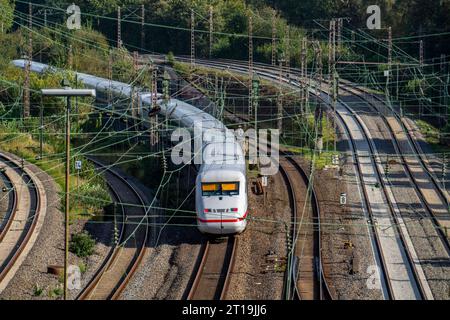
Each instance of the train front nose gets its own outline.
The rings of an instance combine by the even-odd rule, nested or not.
[[[243,209],[240,209],[236,207],[227,208],[209,207],[207,206],[203,208],[203,212],[199,213],[198,218],[198,226],[201,232],[215,234],[230,234],[241,233],[245,229],[246,225],[246,214]]]

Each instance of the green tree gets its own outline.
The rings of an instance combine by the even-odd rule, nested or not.
[[[14,4],[14,2],[9,0],[0,0],[0,31],[3,32],[11,28],[13,20]]]

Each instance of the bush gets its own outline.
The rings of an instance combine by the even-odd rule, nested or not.
[[[64,292],[62,287],[59,284],[58,286],[50,290],[48,294],[50,298],[57,298],[62,296]]]
[[[175,58],[173,52],[169,52],[167,55],[167,64],[172,67],[174,66],[175,62]]]
[[[83,233],[78,233],[73,235],[70,242],[70,251],[75,254],[79,257],[81,258],[86,257],[92,255],[94,251],[95,241],[87,232],[81,232]]]
[[[33,289],[33,295],[36,297],[38,297],[42,295],[44,290],[43,288],[36,283]]]

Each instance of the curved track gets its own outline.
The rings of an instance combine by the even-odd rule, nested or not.
[[[140,194],[131,183],[124,178],[109,167],[102,164],[94,159],[90,159],[100,170],[104,170],[110,188],[113,192],[114,196],[119,202],[123,218],[120,223],[120,234],[118,241],[99,269],[94,277],[77,297],[81,300],[114,300],[118,299],[140,264],[147,248],[147,242],[149,231],[148,219],[144,217],[146,213],[145,207],[145,203]]]
[[[5,189],[2,196],[2,200],[6,201],[5,198],[8,197],[7,202],[8,200],[8,208],[0,223],[0,243],[1,243],[12,223],[13,222],[17,207],[17,192],[14,187],[13,183],[6,173],[6,167],[1,167],[0,179],[2,179],[5,186]]]
[[[374,231],[379,254],[378,258],[384,271],[380,276],[381,283],[385,280],[384,288],[385,297],[395,299],[412,299],[431,298],[425,291],[426,281],[413,251],[412,244],[406,238],[404,225],[400,219],[391,198],[391,192],[386,186],[381,169],[379,167],[379,161],[371,158],[374,153],[372,142],[366,133],[365,126],[347,106],[341,104],[341,112],[337,112],[340,121],[345,127],[354,150],[357,154],[359,174],[364,188],[365,200]],[[244,63],[238,63],[210,62],[201,60],[200,64],[213,67],[226,68],[245,73],[247,71]],[[279,71],[271,66],[255,67],[255,71],[264,77],[273,80],[279,79]],[[282,79],[287,83],[298,87],[300,79],[294,80],[292,76],[290,79]],[[372,186],[381,185],[381,190],[376,191]],[[331,100],[325,92],[328,99],[327,104],[331,104]],[[354,137],[355,131],[360,133],[358,137]],[[378,224],[382,225],[383,229],[378,228]],[[349,120],[352,127],[347,124]],[[388,216],[384,214],[390,212]]]
[[[230,277],[234,264],[236,248],[238,243],[238,237],[232,236],[225,239],[208,239],[201,250],[198,263],[196,268],[195,277],[189,290],[187,297],[188,300],[221,300],[226,299]]]
[[[41,196],[35,181],[27,171],[20,168],[19,164],[14,160],[4,155],[0,155],[0,162],[7,169],[5,173],[13,188],[14,196],[14,201],[7,221],[0,233],[0,285],[5,280],[11,277],[10,273],[16,263],[24,252],[29,243],[34,232],[38,221],[41,209]]]
[[[289,253],[289,258],[287,278],[292,280],[287,282],[285,288],[286,296],[302,300],[331,300],[333,299],[323,272],[322,262],[321,239],[320,216],[320,207],[314,189],[310,184],[309,179],[307,175],[296,160],[293,157],[287,156],[280,161],[280,171],[287,185],[292,211],[292,220],[291,237],[293,239],[293,255]],[[298,268],[296,261],[300,261]],[[310,188],[309,192],[306,190]]]
[[[448,220],[447,199],[447,194],[442,189],[437,181],[436,177],[431,173],[426,161],[417,142],[412,136],[402,120],[394,110],[386,110],[382,110],[372,101],[365,96],[371,97],[384,105],[387,105],[382,99],[375,95],[368,93],[352,84],[348,84],[352,90],[342,88],[348,92],[355,90],[361,93],[360,99],[364,100],[375,112],[379,114],[388,130],[393,142],[395,150],[408,176],[410,182],[421,202],[423,207],[433,222],[439,237],[440,238],[447,253],[447,259],[450,259],[450,247],[449,240],[444,231],[445,227],[450,227]],[[386,111],[390,114],[390,117],[384,116]],[[432,190],[428,187],[431,186]]]

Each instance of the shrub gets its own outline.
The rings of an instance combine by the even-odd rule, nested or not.
[[[169,52],[167,55],[167,63],[168,65],[173,67],[175,63],[175,58],[173,52]]]
[[[87,268],[86,264],[84,262],[81,262],[81,264],[80,262],[78,266],[82,275],[83,274],[86,272]]]
[[[59,297],[63,295],[63,291],[64,292],[62,287],[60,286],[62,285],[58,285],[58,286],[49,291],[49,297],[53,298],[54,297]]]
[[[33,295],[37,297],[41,296],[43,293],[44,289],[36,283],[33,289]]]
[[[79,257],[81,258],[89,256],[94,253],[95,240],[86,232],[81,232],[83,233],[78,233],[73,235],[70,242],[70,251],[75,254]]]

